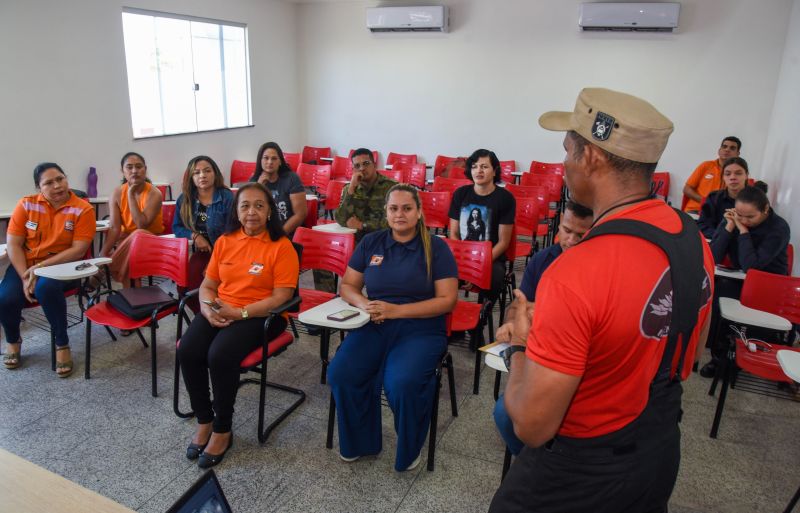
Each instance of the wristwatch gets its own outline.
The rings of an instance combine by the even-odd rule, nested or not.
[[[249,314],[247,310],[243,307],[241,310],[242,320],[247,320],[249,316]]]
[[[511,358],[513,354],[520,351],[524,351],[527,347],[520,345],[513,345],[500,352],[500,356],[504,359],[503,360],[506,367],[510,372],[511,362]]]

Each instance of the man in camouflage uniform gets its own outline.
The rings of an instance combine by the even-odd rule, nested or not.
[[[353,152],[351,158],[353,166],[353,173],[350,183],[343,189],[339,207],[335,214],[335,219],[339,225],[356,229],[355,238],[357,244],[365,234],[387,227],[385,208],[385,196],[389,189],[398,183],[378,173],[375,165],[373,154],[369,149],[359,148]],[[335,293],[335,284],[332,273],[328,271],[315,271],[314,276],[317,289]]]

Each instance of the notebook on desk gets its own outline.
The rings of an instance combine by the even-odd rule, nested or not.
[[[232,513],[232,510],[225,496],[217,478],[213,470],[209,470],[190,487],[166,513]]]

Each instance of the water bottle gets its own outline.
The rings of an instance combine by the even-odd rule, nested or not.
[[[95,167],[90,167],[89,172],[87,179],[87,195],[91,198],[97,198],[97,176]]]

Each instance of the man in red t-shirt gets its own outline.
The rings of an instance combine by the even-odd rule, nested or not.
[[[649,194],[652,175],[674,125],[650,104],[630,95],[604,89],[583,89],[572,112],[549,112],[538,120],[545,129],[568,132],[564,141],[566,182],[575,201],[594,210],[594,223],[585,240],[564,254],[545,271],[538,288],[532,327],[520,307],[514,332],[525,336],[503,354],[510,371],[504,403],[513,421],[515,432],[526,445],[507,475],[493,501],[490,511],[648,512],[664,511],[676,479],[680,454],[680,380],[687,378],[707,335],[714,263],[709,248],[692,221]],[[516,299],[524,303],[524,295],[515,290]]]

